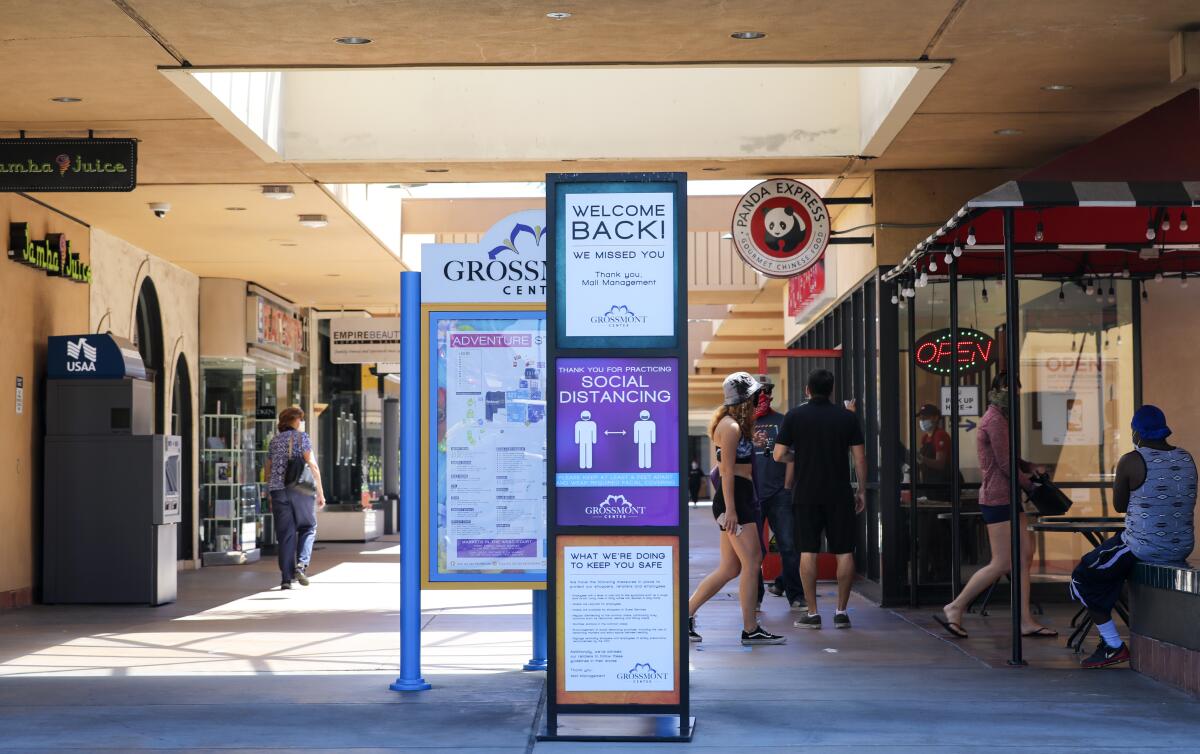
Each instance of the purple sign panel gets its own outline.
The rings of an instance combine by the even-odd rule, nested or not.
[[[597,525],[608,526],[677,526],[680,494],[679,461],[679,376],[676,358],[561,358],[556,361],[557,389],[556,451],[557,523],[561,526]]]

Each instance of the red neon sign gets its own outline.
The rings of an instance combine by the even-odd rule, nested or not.
[[[957,343],[952,343],[951,329],[945,328],[927,334],[917,341],[914,347],[914,357],[918,366],[940,375],[949,375],[953,362],[957,361],[959,373],[963,374],[982,369],[992,361],[994,339],[984,333],[973,329],[959,328]]]

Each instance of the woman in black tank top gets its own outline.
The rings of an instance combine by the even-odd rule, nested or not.
[[[749,373],[739,372],[729,376],[724,382],[725,402],[715,413],[709,428],[710,437],[717,451],[720,478],[715,482],[713,513],[722,532],[720,536],[720,561],[717,568],[703,579],[689,600],[689,640],[695,642],[702,641],[695,628],[695,615],[698,609],[734,578],[740,576],[739,597],[743,621],[741,640],[743,645],[782,644],[786,639],[768,632],[759,625],[755,615],[758,598],[758,576],[761,566],[762,552],[758,525],[758,507],[751,475],[754,449],[750,437],[754,422],[754,399],[761,386]]]

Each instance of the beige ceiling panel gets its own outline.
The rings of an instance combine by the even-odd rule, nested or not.
[[[393,65],[541,63],[568,62],[790,61],[918,58],[955,0],[908,0],[890,4],[871,0],[811,0],[798,6],[793,0],[751,0],[735,3],[682,0],[609,0],[603,3],[567,3],[567,7],[507,0],[363,0],[335,4],[289,0],[208,0],[198,3],[175,0],[136,0],[135,7],[195,65]],[[336,37],[353,35],[372,37],[375,43],[354,48],[333,43]],[[765,39],[749,42],[729,38],[732,31],[757,30],[769,33]],[[560,22],[546,18],[547,11],[566,9],[576,15]]]

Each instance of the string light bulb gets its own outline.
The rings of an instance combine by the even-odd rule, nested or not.
[[[893,294],[890,299],[892,304],[896,306],[899,302],[899,298],[897,295]]]
[[[1153,220],[1149,220],[1147,224],[1146,233],[1146,240],[1154,240],[1156,236],[1156,232]]]
[[[1162,231],[1169,231],[1171,225],[1170,216],[1168,212],[1164,212],[1160,227]]]
[[[1179,222],[1179,230],[1185,232],[1189,230],[1189,225],[1187,217],[1186,212],[1181,212]]]
[[[1186,272],[1182,272],[1180,279],[1180,288],[1188,288],[1188,278]]]
[[[1162,271],[1157,271],[1153,279],[1156,284],[1163,282],[1164,277]]]
[[[937,272],[938,267],[935,260],[931,260],[929,263],[928,268],[930,272]]]
[[[956,240],[952,249],[952,254],[956,259],[962,256],[963,250],[959,244]]]
[[[1148,301],[1148,293],[1147,288],[1143,285],[1141,288],[1141,297],[1143,301]]]
[[[1038,221],[1036,225],[1035,231],[1033,237],[1036,242],[1042,242],[1044,239],[1044,227],[1042,222]]]
[[[1110,283],[1108,291],[1108,295],[1107,300],[1109,304],[1116,304],[1116,298],[1115,291],[1112,278],[1110,278]]]
[[[973,225],[968,227],[968,234],[966,240],[967,246],[974,246],[977,240],[974,227]]]
[[[951,252],[947,252],[943,257],[943,261],[948,267],[953,263],[954,257]]]
[[[1094,291],[1094,287],[1092,279],[1085,279],[1084,286],[1085,294],[1089,296],[1093,295]]]
[[[988,291],[986,287],[986,283],[985,282],[981,290],[981,294],[982,300],[986,303],[988,300]]]
[[[1059,303],[1060,307],[1065,305],[1065,300],[1064,283],[1060,281],[1060,290],[1058,295]]]

